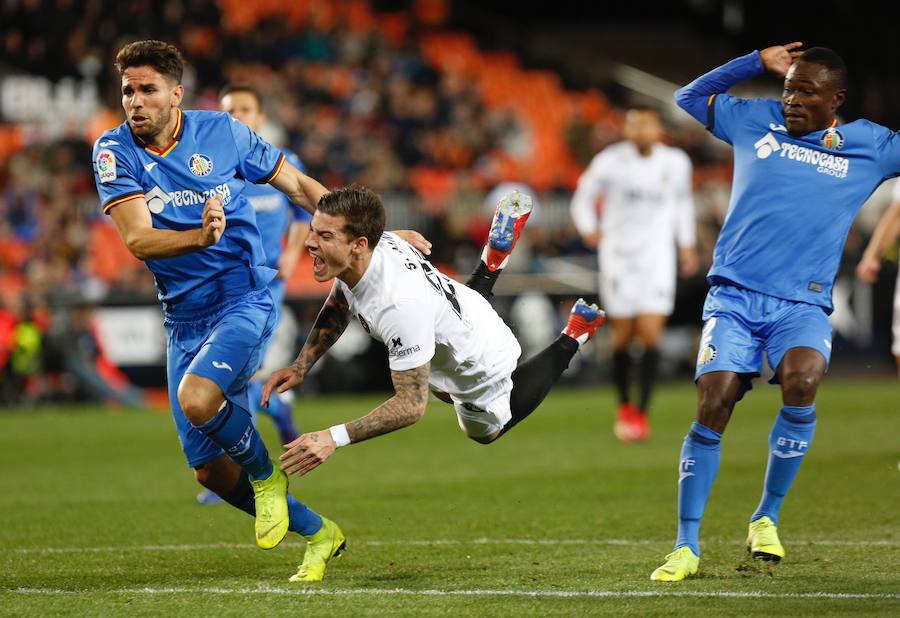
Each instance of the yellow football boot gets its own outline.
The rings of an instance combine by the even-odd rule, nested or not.
[[[699,557],[693,553],[689,547],[685,546],[675,550],[666,556],[666,562],[651,574],[650,579],[654,581],[680,581],[697,573],[699,565]]]
[[[283,539],[288,531],[289,523],[289,517],[287,499],[288,480],[286,474],[278,468],[277,463],[270,478],[251,482],[254,491],[256,516],[255,523],[255,533],[258,546],[263,549],[271,549],[277,546]]]
[[[327,564],[331,559],[340,555],[346,548],[345,537],[338,525],[322,516],[323,523],[322,528],[313,535],[307,538],[307,546],[303,560],[299,566],[298,572],[289,579],[290,582],[308,582],[323,581]]]
[[[753,558],[767,561],[778,562],[784,557],[785,553],[784,547],[781,544],[777,532],[777,528],[768,516],[764,516],[749,524],[749,529],[747,541],[747,550],[752,554]]]

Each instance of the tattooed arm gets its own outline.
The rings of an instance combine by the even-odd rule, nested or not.
[[[430,369],[430,361],[420,367],[404,371],[392,371],[392,379],[396,394],[365,416],[344,424],[351,443],[355,443],[400,429],[416,422],[424,415],[429,396],[428,379]],[[325,461],[338,448],[329,429],[317,432],[305,434],[285,447],[289,449],[280,457],[280,467],[288,474],[304,475]]]
[[[350,317],[349,304],[340,289],[335,284],[319,313],[311,331],[297,358],[290,366],[274,372],[269,378],[263,389],[262,400],[263,405],[268,406],[269,398],[274,388],[279,394],[302,383],[311,367],[326,353],[339,338],[348,325]]]

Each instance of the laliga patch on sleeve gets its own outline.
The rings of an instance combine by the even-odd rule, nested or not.
[[[113,152],[107,149],[103,149],[98,153],[96,163],[100,182],[104,183],[112,181],[117,178],[115,156]]]

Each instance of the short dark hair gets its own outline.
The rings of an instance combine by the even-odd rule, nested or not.
[[[129,67],[150,66],[164,76],[171,79],[177,84],[181,84],[184,66],[184,60],[179,50],[172,45],[159,40],[143,40],[130,43],[122,47],[116,55],[115,65],[120,75]]]
[[[257,88],[248,84],[238,83],[231,83],[224,86],[219,93],[219,98],[220,100],[226,96],[235,92],[245,92],[253,96],[257,102],[259,109],[262,110],[263,104],[262,96]]]
[[[822,47],[811,47],[803,52],[797,59],[810,63],[818,64],[824,67],[829,73],[833,84],[839,89],[845,89],[847,81],[847,68],[845,63],[841,57],[834,51],[828,48]]]
[[[372,250],[377,245],[384,231],[386,215],[384,206],[379,196],[373,191],[365,187],[354,185],[336,189],[324,195],[318,203],[317,210],[331,216],[342,216],[347,220],[343,231],[352,238],[366,237]]]

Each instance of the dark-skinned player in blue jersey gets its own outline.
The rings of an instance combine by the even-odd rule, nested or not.
[[[900,137],[893,131],[863,119],[839,126],[835,115],[846,97],[846,66],[834,51],[816,46],[801,52],[801,42],[751,52],[709,72],[675,93],[677,104],[734,149],[734,180],[728,214],[716,245],[708,281],[711,287],[703,311],[704,324],[696,370],[698,400],[696,420],[685,438],[679,463],[678,536],[674,550],[650,577],[657,581],[680,581],[699,571],[699,526],[719,465],[720,441],[735,406],[761,372],[763,351],[775,373],[773,381],[781,386],[782,402],[769,438],[769,457],[761,502],[750,518],[747,549],[756,558],[777,562],[786,555],[777,532],[779,509],[813,440],[816,423],[814,396],[828,365],[831,349],[831,293],[845,240],[857,211],[882,181],[900,174]],[[725,93],[734,85],[766,72],[785,77],[781,100],[736,98]]]

